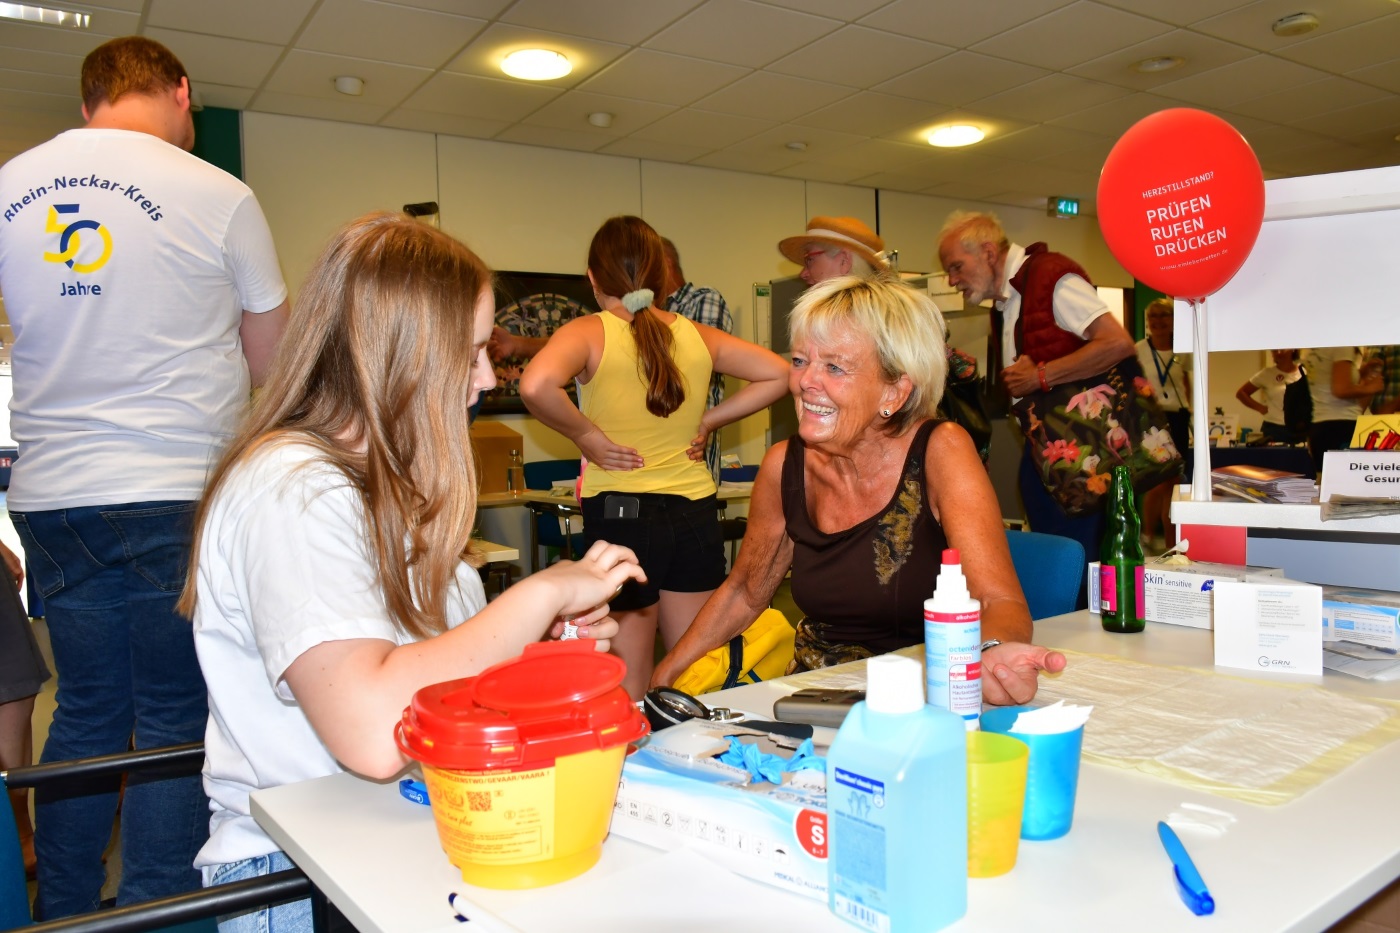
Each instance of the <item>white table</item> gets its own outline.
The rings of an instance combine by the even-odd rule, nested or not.
[[[1115,768],[1088,764],[1082,770],[1074,828],[1063,840],[1022,843],[1017,868],[1002,878],[970,881],[968,915],[951,929],[1025,931],[1147,930],[1160,931],[1322,931],[1400,875],[1400,808],[1393,800],[1400,759],[1399,741],[1384,747],[1293,802],[1279,807],[1257,807]],[[504,892],[467,887],[441,853],[429,810],[401,800],[394,785],[379,785],[345,774],[253,794],[253,813],[272,836],[363,933],[461,930],[445,905],[451,890],[466,896],[474,928],[492,930],[612,929],[616,930],[797,929],[804,933],[853,930],[827,913],[824,904],[739,878],[715,903],[713,915],[656,918],[621,896],[608,908],[590,907],[585,924],[578,899],[672,855],[610,836],[600,864],[578,879],[534,891]],[[1037,623],[1037,640],[1047,645],[1147,662],[1211,669],[1211,639],[1207,631],[1152,624],[1145,634],[1129,636],[1104,634],[1093,615],[1076,613]],[[1222,838],[1186,837],[1186,843],[1218,903],[1214,917],[1197,919],[1178,900],[1154,824],[1186,801],[1228,810],[1238,819]],[[772,700],[791,690],[778,681],[705,698],[768,715]],[[1346,693],[1400,699],[1400,684],[1379,685],[1329,673],[1324,686]],[[546,906],[557,922],[515,927],[495,919],[525,905]],[[678,903],[688,889],[682,879],[670,883]],[[786,918],[775,928],[766,918],[776,909]]]

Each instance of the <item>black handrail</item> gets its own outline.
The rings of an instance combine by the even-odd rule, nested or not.
[[[300,869],[292,868],[260,877],[115,908],[15,928],[2,933],[143,933],[195,920],[232,913],[251,908],[311,896],[317,893],[315,887]]]
[[[0,781],[10,788],[35,788],[56,782],[114,775],[133,770],[170,769],[183,769],[178,773],[196,773],[204,761],[204,742],[192,742],[186,744],[117,753],[80,759],[39,764],[0,771]]]

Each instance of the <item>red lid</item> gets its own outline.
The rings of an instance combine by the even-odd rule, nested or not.
[[[404,754],[430,766],[456,770],[519,769],[550,766],[557,757],[629,743],[643,737],[650,727],[620,685],[626,669],[620,658],[596,650],[591,640],[530,644],[519,657],[495,665],[477,676],[428,686],[417,691],[396,730],[396,741]]]

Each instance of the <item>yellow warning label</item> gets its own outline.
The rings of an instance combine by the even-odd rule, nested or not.
[[[454,863],[463,860],[480,864],[508,865],[554,858],[555,767],[519,772],[464,772],[424,768],[424,775],[442,843]]]

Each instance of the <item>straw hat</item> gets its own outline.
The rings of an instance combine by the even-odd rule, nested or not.
[[[863,258],[877,270],[887,267],[887,262],[883,255],[884,241],[860,220],[850,217],[837,217],[817,216],[808,221],[805,235],[784,238],[778,245],[779,251],[788,259],[800,265],[804,264],[806,256],[814,245],[824,247],[833,246],[847,250]]]

